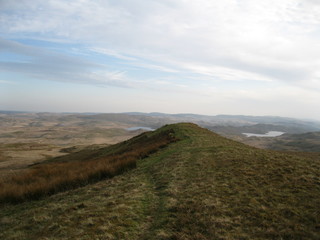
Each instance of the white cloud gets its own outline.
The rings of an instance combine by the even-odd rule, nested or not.
[[[11,84],[9,85],[14,84],[14,85],[17,84],[10,81],[4,80],[0,80],[0,84]]]
[[[126,87],[136,87],[148,89],[170,89],[170,83],[172,88],[189,93],[202,93],[206,95],[225,91],[218,85],[227,82],[242,82],[242,86],[237,85],[231,86],[229,92],[218,96],[225,97],[232,95],[241,97],[250,96],[254,99],[262,98],[279,99],[283,96],[293,99],[298,95],[290,94],[298,89],[305,95],[313,96],[314,100],[320,101],[319,97],[314,96],[314,91],[320,96],[320,3],[316,0],[271,0],[267,1],[245,0],[226,0],[222,1],[202,0],[165,0],[161,1],[141,0],[132,1],[80,0],[69,1],[57,0],[1,0],[0,5],[0,34],[7,39],[21,38],[46,39],[50,41],[62,41],[79,42],[88,46],[87,50],[113,57],[126,66],[120,69],[109,69],[105,66],[71,58],[63,57],[62,64],[57,63],[60,57],[53,56],[53,71],[48,70],[52,79],[69,78],[73,81],[100,83]],[[7,70],[17,68],[30,74],[45,76],[43,72],[36,72],[35,66],[29,65],[5,66]],[[143,79],[131,76],[130,68],[144,70],[154,70],[154,76],[148,76]],[[14,45],[9,51],[15,51],[44,60],[49,58],[30,53],[32,50]],[[254,81],[265,85],[253,91],[245,89]],[[64,70],[60,75],[52,72],[60,66]],[[274,91],[270,86],[282,86],[279,91]],[[156,76],[160,71],[164,76]]]
[[[131,57],[123,55],[123,54],[117,52],[117,51],[110,49],[103,48],[99,48],[93,47],[94,48],[89,48],[90,51],[96,52],[102,54],[104,54],[110,56],[116,57],[116,58],[125,60],[134,61],[137,59],[132,57]]]
[[[26,76],[36,78],[42,80],[50,80],[62,82],[69,82],[91,84],[104,86],[107,85],[123,87],[129,87],[133,86],[130,79],[126,77],[124,72],[115,71],[109,70],[103,65],[60,53],[53,52],[42,48],[29,46],[13,41],[5,40],[0,38],[0,51],[7,53],[13,53],[21,58],[26,56],[28,60],[24,61],[6,61],[4,60],[0,61],[0,70],[7,72],[19,73]]]
[[[89,1],[33,1],[4,1],[4,13],[1,28],[6,33],[28,34],[35,33],[52,37],[74,39],[98,45],[93,50],[102,52],[121,58],[133,58],[141,56],[153,60],[161,62],[170,61],[184,65],[193,62],[197,65],[202,64],[252,72],[285,81],[292,81],[292,74],[301,80],[308,81],[307,77],[312,77],[314,71],[319,65],[311,69],[306,67],[315,60],[319,60],[320,48],[318,43],[320,18],[318,5],[311,1],[289,0],[255,1],[251,0],[239,1],[211,1],[207,0],[195,1],[186,0],[166,1],[159,2],[142,0],[133,2]],[[15,10],[16,14],[6,14],[6,10]],[[298,70],[297,75],[290,72]]]

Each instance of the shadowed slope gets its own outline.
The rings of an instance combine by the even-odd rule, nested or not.
[[[307,158],[253,148],[237,142],[226,139],[193,124],[184,124],[167,125],[157,131],[170,131],[179,141],[171,144],[152,155],[137,162],[137,168],[114,178],[75,190],[58,194],[39,201],[28,202],[13,206],[3,206],[1,210],[0,239],[41,239],[45,238],[66,239],[266,239],[319,239],[320,222],[319,211],[320,189],[320,159]]]

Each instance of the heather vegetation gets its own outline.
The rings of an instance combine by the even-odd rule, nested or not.
[[[320,217],[319,213],[320,191],[320,160],[317,154],[292,153],[278,152],[254,148],[225,138],[192,124],[183,123],[166,126],[155,131],[144,134],[122,143],[102,150],[94,150],[89,154],[98,160],[103,154],[110,155],[133,150],[140,146],[146,146],[150,143],[154,144],[162,139],[170,144],[160,144],[157,151],[152,150],[136,160],[136,167],[117,176],[72,190],[63,192],[35,201],[28,201],[18,204],[2,204],[0,214],[0,239],[159,239],[172,239],[181,240],[202,239],[320,239]],[[54,163],[77,163],[86,162],[86,159],[74,160],[68,155],[55,159]]]

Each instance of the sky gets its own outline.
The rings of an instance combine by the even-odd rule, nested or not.
[[[0,110],[10,110],[46,112],[145,112],[192,113],[210,115],[222,114],[267,115],[314,119],[320,119],[320,0],[196,0],[45,0],[0,0]]]

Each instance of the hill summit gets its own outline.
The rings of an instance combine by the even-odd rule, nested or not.
[[[182,239],[320,239],[320,218],[319,213],[320,191],[320,159],[307,156],[282,153],[258,149],[227,139],[194,124],[181,123],[179,124],[167,125],[153,132],[146,133],[120,144],[110,147],[125,152],[139,143],[157,142],[158,136],[168,136],[175,140],[137,160],[134,168],[110,179],[106,179],[72,190],[67,191],[34,201],[29,201],[14,205],[8,204],[1,205],[0,218],[0,239],[7,239]],[[111,151],[104,149],[94,156]]]

